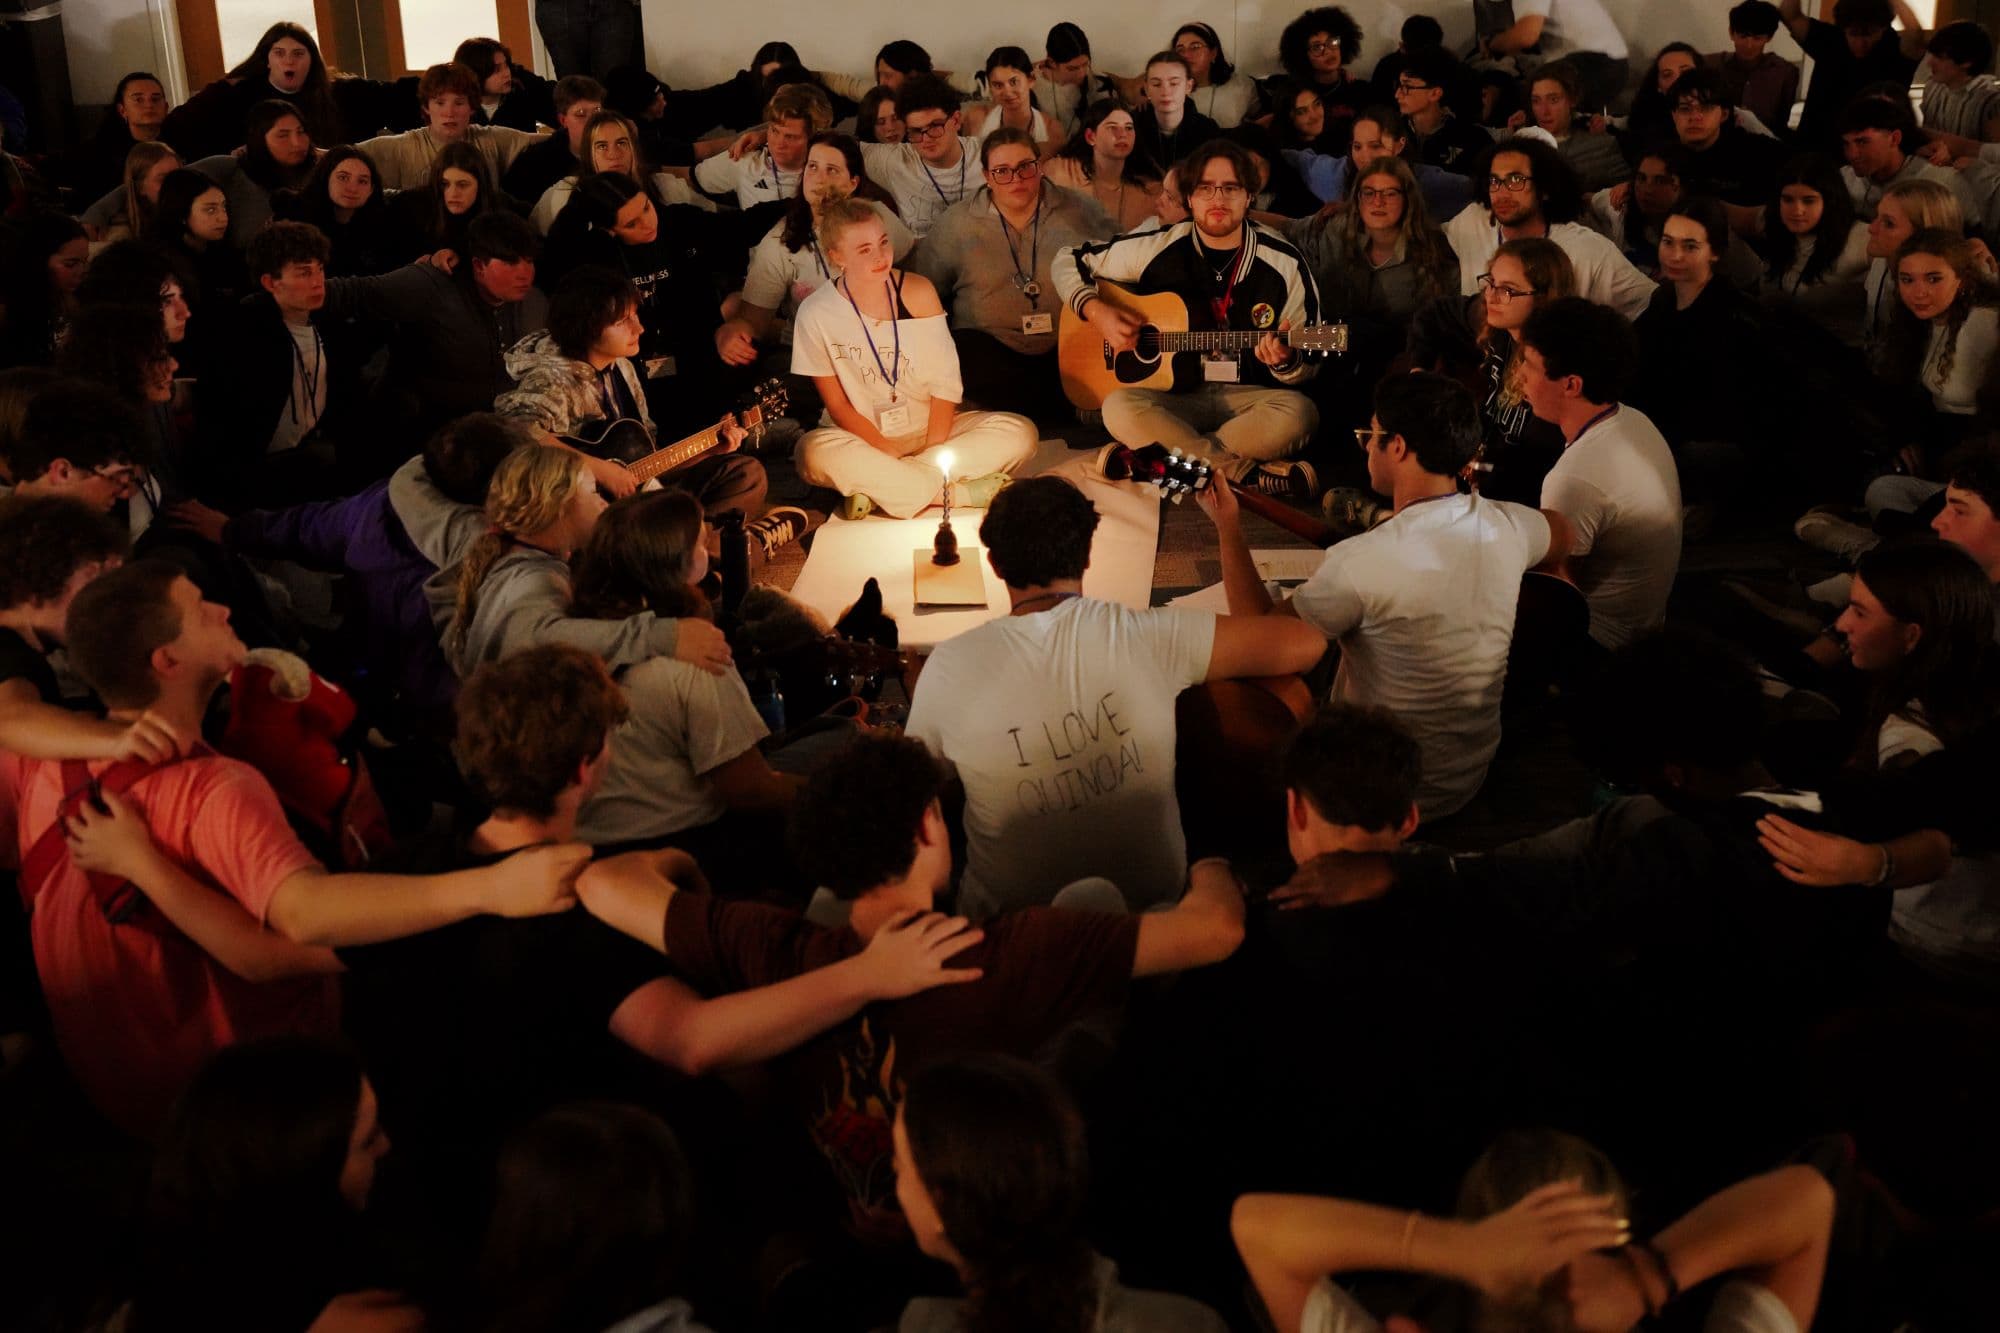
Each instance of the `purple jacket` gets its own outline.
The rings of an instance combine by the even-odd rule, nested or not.
[[[337,642],[341,660],[326,664],[365,703],[373,720],[426,729],[450,718],[459,683],[441,651],[423,588],[438,568],[420,551],[390,499],[390,481],[384,480],[351,497],[272,510],[251,510],[228,521],[223,540],[228,550],[248,555],[288,559],[319,571],[347,574],[343,628]]]

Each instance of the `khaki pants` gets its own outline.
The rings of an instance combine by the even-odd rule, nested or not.
[[[968,479],[998,472],[1009,472],[1033,456],[1038,446],[1038,430],[1027,418],[1011,413],[972,411],[957,414],[949,440],[898,459],[845,430],[829,427],[812,430],[800,439],[794,458],[800,475],[810,484],[832,488],[844,496],[858,493],[870,497],[876,509],[894,518],[912,517],[940,497],[943,479],[936,456],[947,447],[954,454],[953,479]]]
[[[1123,388],[1108,395],[1103,403],[1103,425],[1117,441],[1134,448],[1157,442],[1206,459],[1231,480],[1242,480],[1262,462],[1286,458],[1302,450],[1318,425],[1318,411],[1312,400],[1297,391],[1225,384],[1208,384],[1182,393]]]

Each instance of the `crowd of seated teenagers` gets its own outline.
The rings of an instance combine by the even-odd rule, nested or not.
[[[14,1089],[70,1086],[63,1161],[152,1161],[144,1221],[89,1272],[47,1235],[54,1312],[145,1327],[1216,1327],[1266,1315],[1280,1327],[1628,1327],[1657,1310],[1730,1328],[1962,1327],[1991,1305],[1988,1045],[2000,935],[1988,801],[2000,536],[1992,258],[1981,243],[1984,33],[1958,24],[1933,35],[1923,131],[1909,112],[1907,57],[1872,5],[1845,0],[1830,28],[1780,13],[1821,62],[1795,144],[1766,148],[1769,6],[1732,10],[1733,60],[1663,51],[1624,125],[1580,123],[1613,57],[1525,70],[1519,25],[1483,32],[1478,70],[1406,30],[1388,100],[1353,73],[1359,30],[1336,8],[1302,14],[1280,47],[1293,86],[1238,91],[1214,30],[1186,24],[1136,83],[1095,74],[1074,24],[985,62],[991,107],[969,109],[913,43],[885,46],[855,140],[830,130],[845,84],[774,48],[701,100],[568,78],[510,135],[499,50],[483,48],[400,91],[427,125],[315,155],[341,102],[302,31],[272,30],[266,83],[236,75],[182,109],[198,171],[149,140],[96,221],[27,209],[7,265],[0,445],[14,494],[0,503],[0,770],[22,891],[1,1025]],[[988,507],[980,538],[1018,613],[944,646],[918,676],[908,734],[770,736],[705,593],[716,515],[763,510],[762,463],[725,450],[642,495],[620,466],[554,445],[592,416],[696,431],[764,374],[793,378],[801,473],[859,515],[921,510],[948,481],[908,462],[947,442],[982,459],[952,499]],[[1210,490],[1229,612],[1132,611],[1080,595],[1096,512],[1067,482],[1007,476],[1067,413],[1030,317],[1056,305],[1116,326],[1095,280],[1160,276],[1199,304],[1232,237],[1247,256],[1235,318],[1346,319],[1355,351],[1315,378],[1272,340],[1243,361],[1250,385],[1106,402],[1105,432],[1136,445],[1180,432],[1243,484],[1324,506],[1350,536],[1294,596],[1272,603],[1226,487]],[[1332,698],[1292,741],[1263,819],[1217,834],[1177,797],[1175,697],[1201,682],[1303,671],[1337,646]],[[1502,740],[1541,737],[1591,763],[1619,795],[1490,855],[1452,852]],[[1555,711],[1502,704],[1516,589],[1538,567],[1575,579],[1591,619]],[[1681,538],[1706,528],[1773,543],[1810,576],[1767,585],[1681,574]],[[903,371],[889,393],[838,348],[855,320]],[[278,590],[320,589],[274,560],[340,576],[317,627]],[[1631,174],[1587,196],[1604,156],[1607,137]],[[781,511],[757,529],[768,547],[805,526]]]

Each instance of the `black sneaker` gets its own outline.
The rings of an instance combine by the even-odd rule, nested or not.
[[[770,509],[760,518],[744,525],[744,533],[754,547],[761,549],[767,559],[785,546],[800,539],[815,526],[807,510],[794,506],[777,506]]]
[[[1316,471],[1310,464],[1298,459],[1263,463],[1245,479],[1250,486],[1261,493],[1289,499],[1311,500],[1319,491]]]

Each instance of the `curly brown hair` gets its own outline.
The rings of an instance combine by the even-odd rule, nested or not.
[[[124,558],[130,549],[126,534],[106,516],[69,496],[13,496],[0,499],[0,609],[52,602],[59,598],[74,574],[86,565]]]
[[[629,710],[625,697],[599,658],[575,646],[551,643],[534,646],[480,666],[467,681],[458,698],[454,756],[470,789],[489,807],[546,819],[555,813],[557,798],[575,779],[578,769],[600,755],[612,731],[626,719]]]

